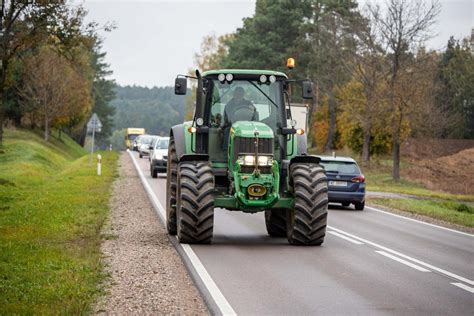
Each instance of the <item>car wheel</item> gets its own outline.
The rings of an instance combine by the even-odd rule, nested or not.
[[[355,210],[364,210],[365,205],[365,201],[363,202],[358,202],[354,203],[355,207]]]

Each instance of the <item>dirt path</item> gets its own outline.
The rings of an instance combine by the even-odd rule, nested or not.
[[[168,239],[164,228],[153,209],[145,192],[128,153],[123,153],[120,158],[120,176],[114,184],[114,189],[109,220],[103,231],[104,240],[102,246],[106,268],[106,272],[110,274],[107,296],[102,298],[96,307],[96,313],[119,314],[153,313],[166,314],[209,314],[208,310],[175,249]]]

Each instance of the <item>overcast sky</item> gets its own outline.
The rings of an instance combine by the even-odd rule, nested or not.
[[[193,54],[199,51],[202,38],[212,33],[220,35],[232,32],[242,25],[242,18],[254,15],[255,0],[173,0],[86,0],[81,1],[89,12],[87,17],[88,21],[93,20],[101,24],[113,21],[118,28],[109,33],[101,33],[104,38],[103,48],[107,53],[106,61],[110,64],[113,71],[112,78],[122,85],[163,86],[172,84],[177,73],[186,73],[187,69],[193,66]],[[427,44],[428,48],[443,49],[451,34],[458,38],[470,35],[471,29],[474,25],[474,0],[441,0],[442,8],[438,23],[433,31],[438,35]]]

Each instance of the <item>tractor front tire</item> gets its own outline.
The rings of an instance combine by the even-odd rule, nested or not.
[[[169,144],[168,152],[167,171],[167,178],[166,201],[166,224],[167,230],[170,235],[176,235],[177,233],[176,203],[177,203],[176,195],[177,193],[177,178],[178,160],[175,146],[173,137],[171,138]]]
[[[265,221],[268,234],[272,237],[287,237],[287,232],[286,225],[287,219],[286,210],[282,209],[276,209],[270,210],[265,211]]]
[[[180,162],[179,166],[177,192],[177,235],[180,243],[206,244],[211,242],[213,233],[214,211],[214,176],[209,162],[199,161]]]
[[[287,211],[287,237],[290,244],[297,245],[312,245],[317,246],[323,243],[326,231],[328,208],[328,188],[327,179],[323,169],[320,165],[309,163],[296,163],[291,165],[290,170],[291,182],[293,186],[295,202],[294,208]]]

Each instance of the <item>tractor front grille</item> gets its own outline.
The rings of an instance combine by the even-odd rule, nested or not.
[[[251,138],[235,137],[234,142],[234,161],[236,161],[239,155],[244,154],[255,154],[255,138]],[[274,150],[273,145],[274,147],[273,138],[258,138],[258,153],[261,154],[273,155]]]

